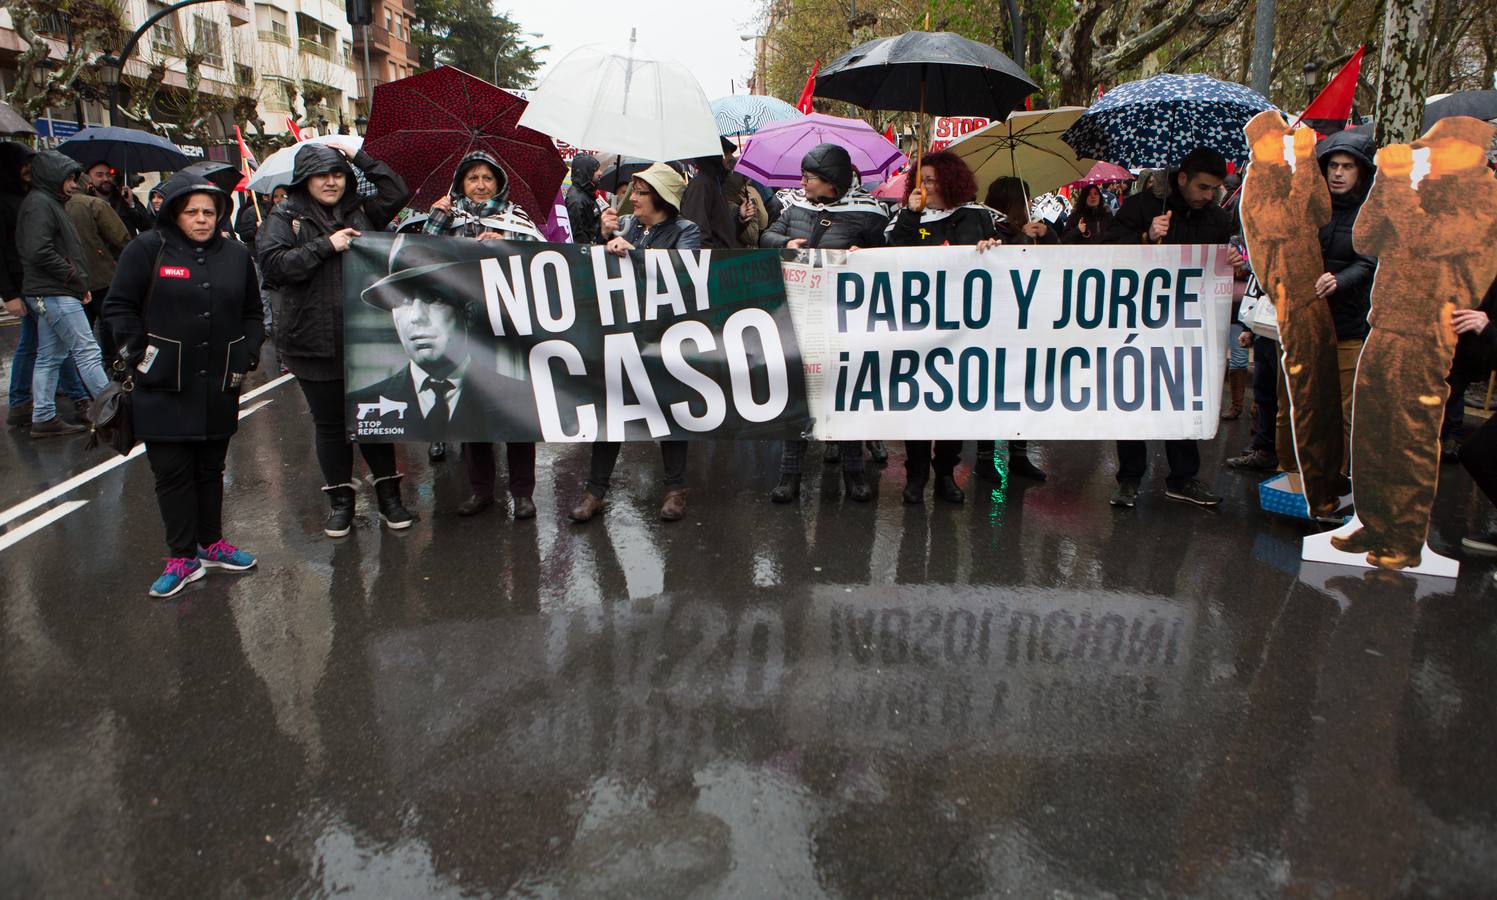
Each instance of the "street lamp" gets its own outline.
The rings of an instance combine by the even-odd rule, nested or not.
[[[518,42],[518,37],[522,36],[533,38],[539,38],[543,36],[539,33],[533,32],[524,32],[519,35],[510,37],[507,41],[500,41],[496,49],[491,66],[492,72],[492,83],[496,86],[503,87],[499,84],[498,73],[498,64],[499,58],[509,41]]]
[[[1302,81],[1308,103],[1313,101],[1319,85],[1319,65],[1312,60],[1304,65],[1302,71]]]
[[[208,0],[179,0],[181,1],[161,9],[146,18],[142,23],[131,35],[118,57],[106,56],[99,61],[106,80],[110,86],[110,125],[118,125],[119,114],[118,103],[118,84],[124,67],[142,36],[160,20],[187,6],[210,1]],[[112,66],[114,70],[112,76],[108,71]]]

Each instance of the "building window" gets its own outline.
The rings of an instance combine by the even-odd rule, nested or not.
[[[345,64],[350,64],[353,59],[353,45],[351,41],[345,41],[342,42],[343,53],[343,57]]]
[[[242,64],[235,64],[235,80],[237,84],[243,87],[249,87],[254,85],[255,77],[254,71],[252,67]]]
[[[275,7],[263,4],[256,7],[258,36],[261,40],[289,46],[290,42],[288,17],[286,12]]]
[[[175,54],[179,52],[180,42],[174,13],[161,19],[154,24],[151,30],[151,44],[154,51],[165,54]],[[156,0],[150,0],[147,4],[147,17],[167,9],[166,5]]]
[[[393,22],[391,10],[385,9],[385,28],[387,32],[391,32],[393,27]]]
[[[217,67],[223,67],[223,48],[222,35],[219,24],[201,16],[194,16],[194,28],[197,44],[197,48],[203,55],[207,64]]]

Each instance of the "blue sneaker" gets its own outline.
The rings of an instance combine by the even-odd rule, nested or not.
[[[208,548],[199,547],[197,560],[204,568],[220,568],[230,571],[244,571],[254,567],[258,561],[253,555],[220,539]]]
[[[202,564],[197,559],[183,558],[169,558],[164,572],[153,583],[149,591],[150,596],[156,598],[167,598],[179,593],[188,583],[201,579],[206,574]]]

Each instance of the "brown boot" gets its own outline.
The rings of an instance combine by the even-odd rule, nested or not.
[[[685,488],[669,490],[666,494],[659,515],[662,521],[672,522],[680,520],[684,516],[685,500]]]
[[[569,514],[572,521],[582,523],[590,520],[603,510],[604,502],[602,498],[597,497],[590,492],[585,492],[582,500]]]
[[[1231,394],[1231,399],[1228,408],[1220,414],[1222,420],[1235,420],[1241,417],[1250,373],[1247,369],[1228,369],[1227,378]]]

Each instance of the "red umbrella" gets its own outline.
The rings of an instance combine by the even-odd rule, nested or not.
[[[469,153],[482,150],[497,160],[509,179],[509,198],[520,205],[536,223],[545,223],[567,169],[550,137],[516,124],[527,105],[525,100],[455,68],[443,67],[375,87],[373,109],[363,148],[395,169],[413,191],[410,207],[423,210],[448,192],[457,164]]]
[[[1099,186],[1130,181],[1135,178],[1126,168],[1103,161],[1097,161],[1085,177],[1065,186],[1073,189],[1081,187],[1094,185]]]

